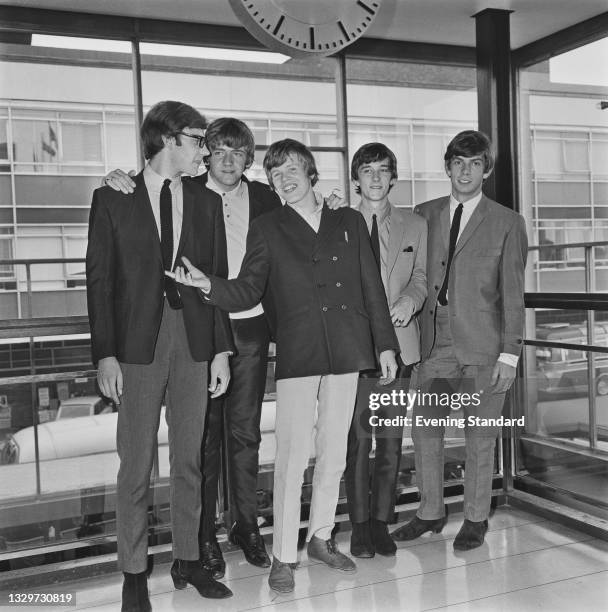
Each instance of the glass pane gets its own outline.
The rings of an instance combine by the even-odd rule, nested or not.
[[[526,111],[519,114],[520,154],[519,200],[522,212],[528,221],[530,245],[543,247],[530,252],[526,285],[527,291],[580,292],[588,290],[585,281],[584,248],[569,249],[561,245],[569,243],[606,240],[605,222],[608,217],[608,116],[599,103],[608,96],[608,88],[598,68],[602,63],[582,59],[591,47],[587,45],[520,71],[520,108]],[[595,275],[596,291],[608,290],[605,272],[605,246],[594,250],[596,258]],[[595,69],[597,73],[590,82],[589,76]],[[584,74],[587,81],[580,81]]]

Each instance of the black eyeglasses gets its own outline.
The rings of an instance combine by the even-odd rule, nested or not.
[[[185,136],[196,140],[198,148],[202,149],[204,148],[206,144],[206,140],[205,136],[200,136],[186,133],[182,132],[178,132],[179,135]]]

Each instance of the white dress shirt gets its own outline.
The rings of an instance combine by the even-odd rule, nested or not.
[[[173,177],[169,186],[172,197],[173,246],[172,263],[173,267],[180,240],[183,220],[183,192],[182,187],[181,176]],[[160,193],[164,182],[168,177],[164,177],[155,172],[149,165],[146,165],[143,172],[144,182],[148,192],[159,236],[161,239],[160,210]]]
[[[315,208],[312,212],[307,211],[302,207],[296,204],[289,204],[309,225],[317,234],[320,226],[321,216],[323,208],[323,205],[322,201],[319,205],[318,201]]]
[[[216,183],[209,173],[207,179],[207,187],[222,197],[222,208],[226,233],[228,264],[228,278],[233,279],[238,276],[246,250],[246,243],[249,226],[249,191],[246,183],[241,180],[234,190],[227,191]],[[262,305],[258,304],[249,310],[228,313],[231,319],[243,319],[261,315],[264,311]]]
[[[483,195],[480,191],[478,195],[462,203],[463,205],[463,209],[460,224],[458,237],[459,239],[477,206],[481,200]],[[513,367],[517,367],[519,359],[519,356],[508,353],[500,353],[498,360]],[[456,209],[456,208],[460,203],[450,194],[450,226]]]

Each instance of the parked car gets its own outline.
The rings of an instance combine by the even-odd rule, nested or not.
[[[40,461],[82,456],[116,451],[116,431],[118,412],[110,412],[75,418],[61,418],[38,425],[38,444]],[[0,454],[0,464],[28,463],[36,461],[34,427],[30,426],[10,435]],[[168,430],[163,406],[158,434],[158,445],[168,444]]]
[[[588,395],[588,371],[587,352],[582,350],[553,347],[536,347],[536,359],[538,386],[540,397],[545,398],[581,395]],[[537,327],[536,337],[540,340],[573,344],[587,344],[587,330],[585,324],[542,324]],[[600,396],[608,395],[608,353],[599,353],[594,353],[595,379],[594,385],[596,394]],[[608,346],[608,324],[602,323],[596,323],[594,333],[594,344],[600,346]]]
[[[94,416],[97,414],[107,414],[114,411],[112,403],[108,404],[102,399],[96,395],[85,395],[81,397],[72,397],[62,401],[57,412],[56,421],[63,419],[72,419],[76,417]]]

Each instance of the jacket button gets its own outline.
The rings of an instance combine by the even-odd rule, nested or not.
[[[431,310],[428,312],[432,315],[434,311],[432,310]]]
[[[335,286],[339,288],[340,286],[341,288],[341,282],[336,282],[336,285]]]
[[[332,259],[333,261],[337,261],[338,259],[338,257],[337,256],[333,256]]]
[[[328,311],[328,307],[327,306],[323,306],[322,309],[323,312],[327,312]]]
[[[441,261],[441,265],[444,266],[446,265],[445,261]]]
[[[347,310],[347,305],[343,304],[341,306],[342,311],[343,310]]]
[[[439,290],[439,286],[435,285],[434,288],[435,290]]]
[[[318,288],[322,288],[326,286],[325,283],[317,283],[317,286]]]

